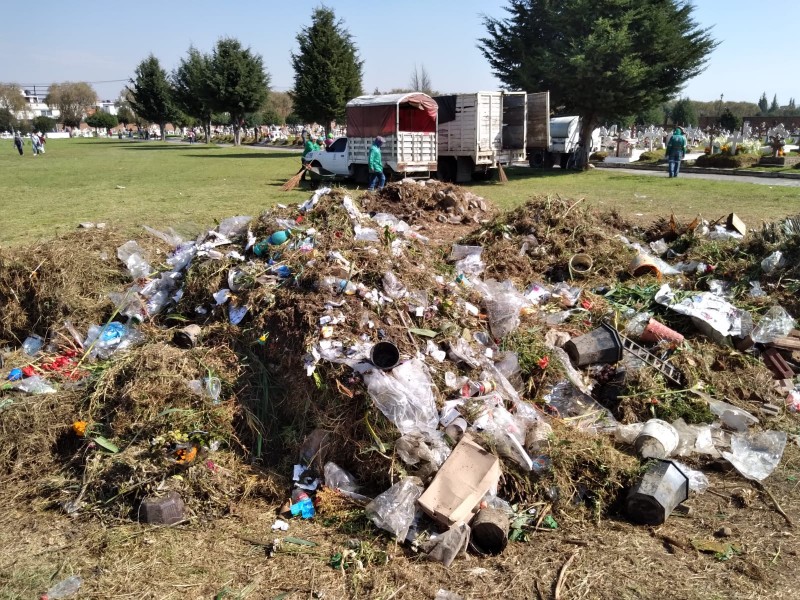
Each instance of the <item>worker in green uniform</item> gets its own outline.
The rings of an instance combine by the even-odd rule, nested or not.
[[[368,162],[369,172],[369,190],[374,190],[375,188],[382,189],[385,185],[385,176],[383,170],[383,164],[381,148],[385,141],[383,137],[377,136],[370,149]]]

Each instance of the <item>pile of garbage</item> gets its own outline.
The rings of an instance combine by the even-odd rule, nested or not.
[[[557,528],[560,513],[624,514],[637,523],[661,524],[682,501],[709,488],[703,468],[723,461],[746,479],[763,482],[779,463],[800,409],[796,354],[800,344],[784,274],[796,268],[800,234],[793,218],[751,233],[734,214],[723,223],[661,221],[643,232],[615,214],[592,211],[579,201],[543,196],[498,217],[488,202],[450,184],[402,182],[355,199],[346,189],[319,189],[302,205],[276,206],[257,217],[233,216],[194,240],[151,228],[138,240],[121,239],[112,231],[92,229],[62,237],[48,247],[0,253],[0,294],[7,307],[0,324],[5,384],[0,392],[1,470],[22,497],[69,513],[168,524],[223,515],[233,502],[257,493],[282,503],[276,529],[286,529],[291,517],[312,518],[343,503],[361,508],[378,528],[448,566],[466,547],[479,554],[500,554],[508,542],[543,528]]]

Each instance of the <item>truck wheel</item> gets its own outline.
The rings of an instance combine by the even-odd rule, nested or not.
[[[554,155],[548,152],[545,156],[544,159],[544,167],[548,169],[550,169],[554,166],[555,162],[555,158]]]
[[[439,159],[437,167],[437,177],[440,181],[447,182],[454,182],[456,174],[457,165],[455,159],[451,157],[444,157]]]
[[[540,151],[536,151],[529,155],[529,166],[532,168],[542,168],[545,162],[545,158],[544,153]]]

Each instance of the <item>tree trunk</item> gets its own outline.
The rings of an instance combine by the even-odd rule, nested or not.
[[[166,139],[166,123],[162,122],[159,122],[160,131],[161,141],[165,141]]]
[[[232,117],[234,132],[234,146],[240,146],[241,142],[241,126],[238,118],[231,115]]]
[[[205,143],[210,145],[211,141],[211,118],[210,114],[207,118],[206,122],[204,123],[204,127],[206,136]]]
[[[590,115],[581,118],[580,135],[580,145],[576,159],[576,165],[582,170],[587,170],[589,163],[589,157],[591,150],[592,138],[592,134],[595,124],[595,120],[594,116]]]

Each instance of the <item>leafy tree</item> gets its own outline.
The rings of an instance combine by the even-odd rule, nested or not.
[[[264,111],[264,122],[267,124],[285,124],[287,118],[293,111],[293,103],[290,94],[286,92],[271,92],[267,100],[266,107]]]
[[[253,54],[249,48],[243,48],[238,40],[231,38],[222,38],[217,42],[209,61],[209,82],[211,105],[216,112],[228,112],[234,129],[234,145],[241,145],[241,129],[245,115],[259,110],[268,96],[269,76],[264,69],[262,56]]]
[[[693,104],[689,98],[685,98],[677,101],[671,111],[671,117],[673,125],[683,125],[681,126],[698,125],[698,120]]]
[[[727,106],[719,118],[718,123],[721,128],[731,132],[733,132],[741,129],[742,123],[742,119],[734,115],[730,109]]]
[[[767,112],[771,114],[777,112],[779,109],[779,105],[777,99],[777,95],[775,94]]]
[[[182,59],[179,66],[173,73],[172,78],[175,100],[183,112],[201,122],[206,133],[205,139],[210,141],[211,118],[213,110],[213,95],[210,83],[210,57],[190,45],[186,58]]]
[[[692,17],[693,5],[679,0],[509,0],[507,19],[483,18],[488,36],[479,40],[479,46],[495,74],[508,88],[531,91],[550,90],[552,106],[564,106],[565,110],[581,116],[582,164],[587,165],[590,134],[601,120],[613,121],[664,102],[681,89],[685,82],[703,71],[710,52],[717,46],[707,29],[700,29]]]
[[[0,84],[0,109],[7,109],[13,117],[16,118],[16,114],[24,110],[26,106],[25,97],[23,96],[21,88],[17,84],[12,83],[8,84]]]
[[[432,85],[430,77],[424,65],[420,65],[419,70],[416,64],[415,64],[410,81],[410,86],[413,91],[419,91],[432,96],[438,95],[432,88]]]
[[[342,20],[337,21],[333,10],[323,6],[313,10],[311,27],[304,27],[296,37],[299,47],[298,54],[292,54],[292,62],[295,73],[293,96],[295,113],[307,122],[318,122],[325,126],[326,132],[330,130],[331,121],[344,121],[346,104],[349,100],[362,94],[362,71],[363,61],[359,60],[357,49],[349,32],[345,29]]]
[[[97,101],[97,95],[95,91],[87,82],[65,82],[51,85],[44,102],[60,111],[59,119],[65,126],[75,127],[79,126],[87,109],[93,107]]]
[[[117,117],[119,122],[125,124],[133,123],[135,120],[135,116],[132,110],[127,106],[120,106],[117,112]]]
[[[648,126],[653,125],[658,126],[662,125],[666,122],[667,116],[665,113],[665,105],[659,105],[640,112],[635,116],[634,123],[640,126]]]
[[[135,78],[130,80],[130,104],[137,115],[160,126],[161,138],[164,141],[166,134],[166,123],[177,116],[177,111],[165,70],[161,67],[157,58],[151,54],[136,67]]]
[[[117,117],[101,110],[97,110],[91,115],[85,118],[87,125],[96,129],[109,129],[117,126],[119,122]]]
[[[765,91],[762,94],[758,101],[758,106],[760,114],[765,114],[768,112],[769,106]]]
[[[18,123],[16,118],[12,111],[7,108],[0,108],[0,131],[5,131],[12,132],[17,129]]]
[[[46,116],[36,116],[32,121],[32,127],[36,130],[44,133],[54,131],[56,128],[57,122],[54,118]]]

